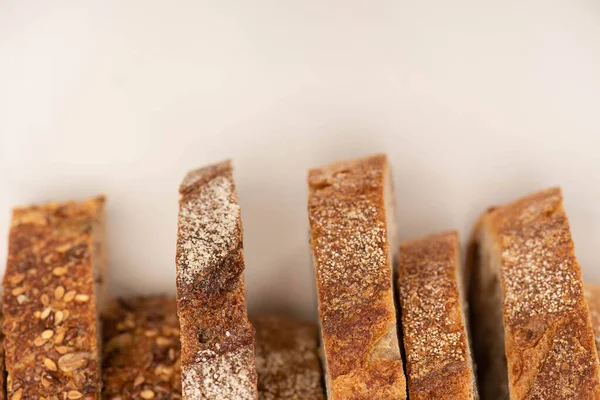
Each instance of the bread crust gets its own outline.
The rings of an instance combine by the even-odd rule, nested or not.
[[[254,330],[247,318],[245,296],[243,248],[241,218],[230,161],[226,161],[187,173],[180,189],[180,206],[176,257],[177,273],[177,306],[181,327],[181,353],[183,398],[188,400],[205,399],[257,399],[257,379],[254,358]]]
[[[29,399],[43,397],[49,400],[68,399],[100,399],[101,381],[100,356],[98,352],[98,333],[94,268],[96,248],[95,238],[103,216],[104,197],[99,197],[79,203],[75,202],[55,203],[14,209],[9,238],[8,260],[3,283],[3,303],[7,382],[7,396],[11,399]]]
[[[398,283],[401,312],[403,339],[406,358],[409,397],[416,400],[437,399],[471,400],[477,398],[477,393],[472,366],[463,306],[460,290],[460,264],[458,234],[454,232],[448,232],[404,242],[400,246],[400,261],[398,265]]]
[[[325,400],[324,392],[322,384],[322,373],[317,348],[318,329],[315,324],[290,318],[267,315],[251,315],[250,319],[256,330],[256,358],[259,396],[261,400]]]
[[[554,188],[533,194],[504,206],[490,209],[482,217],[476,230],[475,238],[483,231],[492,238],[495,252],[500,255],[500,282],[503,294],[502,305],[505,339],[505,350],[508,369],[508,382],[511,399],[600,399],[600,389],[598,360],[590,318],[584,296],[580,268],[575,256],[573,243],[560,189]]]
[[[590,314],[591,320],[592,328],[594,332],[596,348],[600,356],[600,287],[596,285],[588,283],[584,283],[584,290],[585,296]]]
[[[180,329],[176,311],[176,302],[174,298],[163,296],[152,296],[114,300],[102,315],[104,344],[103,351],[103,398],[108,400],[149,399],[156,400],[181,399]]]
[[[315,263],[321,330],[329,391],[333,399],[404,399],[406,395],[406,384],[397,340],[396,317],[393,295],[391,264],[388,253],[389,249],[384,190],[384,185],[389,173],[386,155],[375,155],[364,159],[345,161],[309,171],[308,181],[309,189],[308,209],[311,232],[311,245]]]

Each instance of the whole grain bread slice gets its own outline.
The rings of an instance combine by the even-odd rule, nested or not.
[[[101,389],[101,339],[97,313],[104,305],[105,262],[103,236],[104,199],[100,197],[81,202],[54,203],[14,209],[10,230],[8,258],[3,284],[3,325],[7,379],[7,396],[11,399],[36,399],[42,397],[48,400],[69,399],[100,399]]]
[[[325,400],[324,390],[322,384],[322,373],[318,353],[318,327],[312,323],[291,318],[269,315],[251,315],[250,319],[256,330],[256,360],[258,380],[259,399],[264,400]]]
[[[180,205],[176,256],[177,276],[177,308],[181,326],[181,357],[183,398],[187,400],[257,399],[257,380],[254,356],[254,330],[247,318],[245,295],[242,231],[240,213],[230,161],[226,161],[189,172],[180,187]]]
[[[405,348],[409,398],[416,400],[450,399],[457,400],[472,400],[478,398],[465,315],[466,309],[466,295],[463,291],[462,273],[458,235],[455,231],[429,236],[405,242],[400,245],[400,261],[398,265],[398,282],[404,350]]]
[[[108,308],[102,315],[104,344],[103,375],[103,398],[109,400],[130,400],[134,399],[157,400],[174,400],[181,399],[181,377],[179,323],[176,312],[176,302],[174,298],[163,296],[120,298],[111,302]]]
[[[375,155],[362,159],[345,161],[310,170],[308,178],[309,192],[308,209],[311,232],[311,245],[315,267],[325,373],[328,398],[335,400],[366,399],[406,399],[406,384],[398,341],[392,277],[392,264],[396,250],[394,199],[388,162],[385,155]]]
[[[560,189],[554,188],[533,194],[506,205],[488,210],[481,218],[474,232],[469,265],[471,276],[470,300],[472,329],[480,392],[483,399],[600,399],[600,389],[598,359],[581,277],[580,267],[575,256],[573,243]]]

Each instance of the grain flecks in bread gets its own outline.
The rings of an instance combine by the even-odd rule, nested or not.
[[[246,313],[242,232],[240,213],[230,162],[226,161],[187,173],[180,187],[180,205],[176,256],[177,276],[177,307],[180,320],[182,348],[181,352],[183,397],[188,400],[205,399],[257,399],[257,379],[254,358],[254,330],[248,321]]]
[[[341,162],[311,170],[308,177],[309,191],[308,207],[311,232],[311,244],[316,272],[317,289],[328,399],[406,399],[406,385],[398,341],[392,278],[393,254],[396,250],[393,198],[389,166],[385,155],[376,155],[366,158]]]
[[[401,309],[403,340],[406,357],[406,364],[408,383],[408,392],[411,399],[418,400],[441,399],[470,400],[478,398],[472,363],[464,309],[466,301],[462,292],[462,284],[458,236],[456,232],[447,232],[405,242],[400,245],[400,261],[398,265],[398,285]]]
[[[474,234],[470,269],[472,278],[470,294],[471,318],[480,392],[482,399],[540,399],[600,399],[598,359],[588,310],[584,295],[580,269],[574,253],[574,247],[560,189],[555,188],[536,193],[504,206],[490,209],[481,218]]]
[[[322,385],[322,373],[317,348],[318,329],[315,324],[290,318],[265,315],[251,315],[250,319],[256,330],[256,360],[258,380],[259,399],[264,400],[325,400],[324,389]]]
[[[100,197],[81,202],[54,203],[14,209],[10,230],[8,258],[3,284],[3,325],[7,379],[7,395],[9,399],[28,399],[44,397],[48,400],[69,399],[99,399],[101,388],[100,346],[101,342],[97,311],[102,308],[105,264],[103,238],[103,217],[104,199]]]
[[[154,400],[181,399],[180,331],[175,299],[163,296],[153,296],[114,300],[103,314],[104,355],[103,364],[103,398],[109,400],[150,399]]]

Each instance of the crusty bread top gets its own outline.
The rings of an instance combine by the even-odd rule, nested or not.
[[[98,334],[94,274],[94,230],[103,215],[104,198],[100,197],[79,203],[75,202],[55,203],[14,209],[9,239],[8,261],[3,282],[3,302],[6,367],[8,373],[7,384],[8,397],[12,399],[45,397],[49,400],[61,398],[76,399],[80,398],[89,399],[99,398],[101,386],[98,347]]]
[[[598,361],[589,315],[584,297],[580,268],[574,253],[574,247],[560,189],[556,188],[536,193],[504,206],[490,209],[481,219],[479,229],[485,229],[494,240],[496,251],[500,256],[501,281],[503,292],[503,316],[505,328],[505,348],[508,365],[510,397],[516,399],[585,399],[600,398]]]
[[[315,324],[290,318],[267,315],[255,315],[250,318],[256,330],[256,360],[258,379],[259,399],[264,400],[325,400],[322,384],[322,374],[317,349],[318,328]]]
[[[114,300],[103,314],[104,357],[103,362],[103,398],[109,400],[149,399],[156,400],[174,400],[181,399],[181,385],[179,323],[177,318],[175,299],[163,296],[154,296]]]
[[[384,187],[389,171],[386,155],[377,155],[367,158],[336,163],[326,167],[311,170],[308,177],[309,191],[308,209],[311,232],[311,242],[316,268],[320,319],[327,369],[334,398],[354,399],[401,398],[406,392],[402,363],[399,354],[388,354],[381,345],[375,352],[378,342],[394,331],[394,338],[387,338],[391,343],[390,347],[397,348],[397,338],[395,332],[396,321],[388,247]]]
[[[255,399],[257,395],[254,356],[254,331],[247,318],[243,272],[244,268],[241,219],[230,162],[226,161],[190,172],[185,178],[180,188],[181,193],[176,257],[177,273],[177,298],[181,329],[181,350],[183,398],[188,399]]]
[[[596,285],[588,283],[585,283],[584,287],[586,300],[588,304],[588,307],[590,312],[591,322],[595,337],[596,349],[600,354],[600,287]]]
[[[459,290],[460,268],[458,236],[456,232],[448,232],[417,239],[402,243],[400,247],[400,261],[398,267],[398,285],[400,297],[402,324],[408,382],[409,395],[411,399],[473,399],[476,393],[473,371],[471,365],[467,333],[463,312],[461,295]]]

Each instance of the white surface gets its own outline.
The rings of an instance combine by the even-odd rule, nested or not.
[[[476,216],[490,204],[502,202],[549,185],[563,185],[567,207],[585,277],[599,281],[597,245],[600,241],[600,148],[600,3],[592,0],[556,1],[264,1],[5,1],[0,2],[0,240],[5,243],[10,207],[16,204],[78,198],[103,192],[109,196],[109,234],[114,294],[174,291],[174,255],[178,185],[185,170],[228,157],[234,158],[244,226],[249,301],[252,309],[279,310],[311,317],[314,312],[312,277],[307,241],[305,172],[309,166],[385,150],[394,164],[400,239],[457,227],[465,240]],[[7,255],[2,244],[0,260]]]

